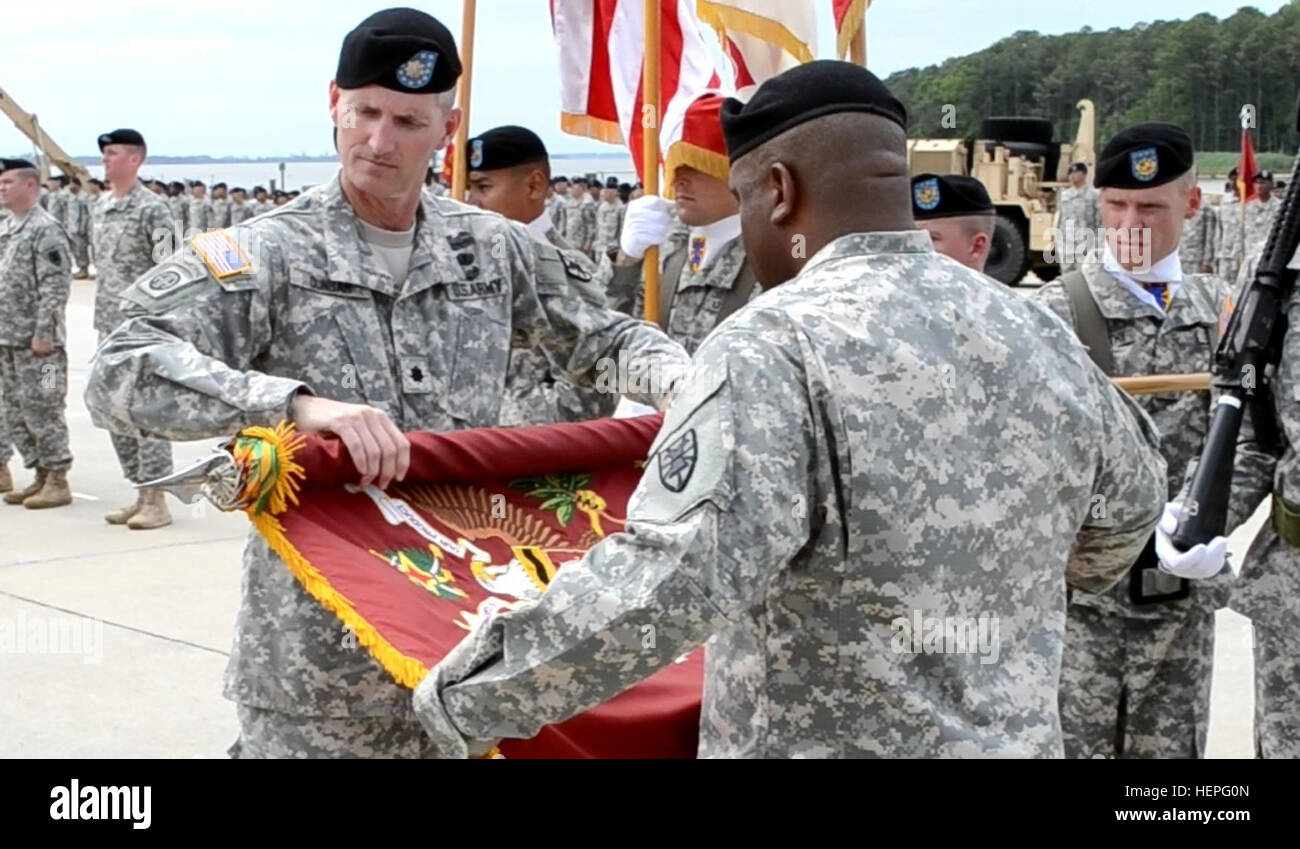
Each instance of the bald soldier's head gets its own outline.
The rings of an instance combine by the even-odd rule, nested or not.
[[[723,122],[731,163],[730,185],[739,200],[744,246],[759,281],[767,288],[788,281],[826,244],[851,233],[916,229],[911,212],[906,156],[905,110],[872,73],[852,63],[823,60],[800,65],[765,82],[746,105],[731,99],[723,108]]]

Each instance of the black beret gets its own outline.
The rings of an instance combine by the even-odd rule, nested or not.
[[[906,129],[907,122],[906,109],[874,74],[854,63],[832,60],[816,60],[792,68],[765,81],[746,104],[729,97],[721,107],[721,122],[731,163],[760,145],[807,121],[832,114],[847,112],[863,112],[881,116]]]
[[[190,188],[197,187],[202,187],[206,188],[206,184],[199,180],[195,180],[190,182]]]
[[[172,188],[185,188],[185,184],[179,181],[173,181],[168,185]]]
[[[576,177],[569,181],[573,184],[588,186],[589,184],[588,180],[584,177]]]
[[[1174,124],[1153,122],[1135,125],[1120,131],[1106,144],[1098,158],[1094,185],[1099,188],[1141,189],[1155,187],[1171,182],[1189,171],[1194,166],[1194,154],[1192,140],[1185,130]]]
[[[261,192],[265,192],[266,190],[263,186],[258,185],[253,187],[252,192],[254,193]]]
[[[619,189],[619,180],[615,177],[611,176],[607,178],[605,184],[605,188],[614,189]]]
[[[1075,162],[1069,166],[1067,173],[1081,172],[1086,174],[1088,170],[1086,163],[1080,162]]]
[[[14,159],[4,158],[0,160],[0,173],[7,170],[26,169],[36,170],[36,165],[28,160],[24,159]]]
[[[424,12],[409,8],[393,8],[374,13],[345,36],[334,80],[341,89],[354,89],[374,84],[405,93],[435,93],[448,91],[454,87],[462,70],[455,42],[449,30],[436,19]]]
[[[962,216],[995,214],[995,208],[983,184],[974,178],[957,175],[938,175],[924,172],[912,178],[912,204],[914,217],[917,221]]]
[[[236,192],[247,193],[243,187],[234,187],[229,190],[232,194]]]
[[[519,126],[507,125],[491,129],[469,140],[467,147],[469,169],[477,171],[492,171],[546,159],[548,154],[543,142],[532,130]]]
[[[141,146],[145,146],[145,141],[143,137],[138,131],[131,129],[118,129],[110,132],[101,134],[98,138],[98,145],[101,152],[108,144],[123,144]]]
[[[227,184],[223,182],[218,182],[211,187],[215,190],[216,189],[223,188],[227,188]]]
[[[1273,181],[1273,176],[1272,172],[1266,171],[1260,171],[1254,176],[1254,181]]]

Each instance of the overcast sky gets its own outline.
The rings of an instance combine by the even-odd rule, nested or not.
[[[351,0],[224,0],[216,4],[184,4],[171,0],[42,0],[27,9],[39,14],[8,15],[0,27],[0,86],[27,111],[36,113],[47,133],[73,155],[95,155],[97,133],[123,125],[140,129],[156,154],[266,156],[333,152],[325,97],[343,35],[381,4]],[[868,15],[869,66],[880,75],[977,51],[1020,29],[1062,34],[1086,26],[1103,29],[1162,19],[1184,18],[1206,11],[1224,18],[1245,4],[1272,14],[1284,0],[1261,0],[1252,4],[1223,0],[1094,0],[1081,4],[1042,0],[876,0]],[[524,124],[538,131],[554,153],[612,151],[610,146],[560,133],[556,53],[545,0],[479,0],[471,115],[473,132],[504,123]],[[440,18],[460,38],[460,0],[427,0],[418,6]],[[833,57],[830,0],[815,0],[820,18],[818,57]],[[0,153],[29,153],[32,145],[6,120],[0,117]]]

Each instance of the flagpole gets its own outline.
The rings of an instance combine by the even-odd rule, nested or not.
[[[866,11],[864,10],[862,19],[850,43],[850,61],[863,67],[867,67],[866,42],[866,24],[867,18]]]
[[[476,0],[463,0],[463,11],[460,52],[462,71],[457,98],[461,119],[456,135],[453,162],[453,175],[451,197],[457,201],[465,201],[467,181],[466,165],[467,161],[465,152],[470,120],[470,109]]]
[[[642,170],[645,195],[660,195],[659,170],[660,84],[660,0],[644,0],[645,47],[643,57],[643,104],[650,107],[651,127],[645,127],[646,115],[632,117],[643,122]],[[647,322],[658,323],[659,317],[659,248],[653,245],[645,253],[643,263],[644,282],[644,317]]]

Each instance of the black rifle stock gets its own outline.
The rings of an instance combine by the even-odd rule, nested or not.
[[[1300,244],[1300,180],[1290,179],[1283,204],[1272,226],[1253,278],[1244,289],[1214,356],[1214,385],[1220,392],[1204,447],[1172,541],[1183,551],[1225,534],[1237,441],[1247,403],[1268,416],[1256,416],[1253,423],[1265,433],[1272,427],[1272,412],[1263,402],[1269,395],[1266,370],[1278,362],[1287,325],[1285,312],[1296,278],[1296,271],[1286,268]],[[1300,100],[1297,104],[1297,127],[1300,131]]]

